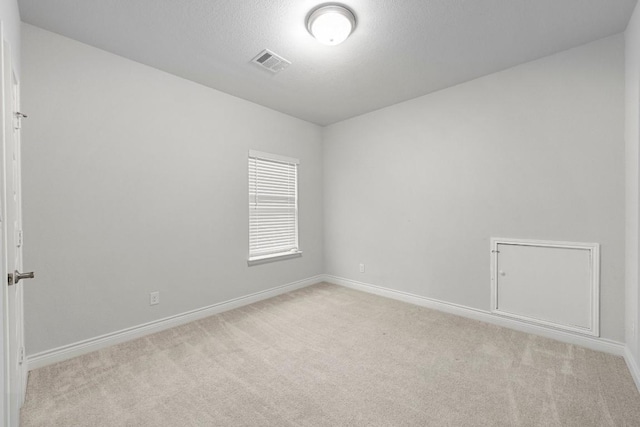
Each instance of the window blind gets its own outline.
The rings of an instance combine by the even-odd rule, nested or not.
[[[249,261],[291,254],[299,252],[298,243],[298,222],[297,175],[299,160],[291,158],[254,151],[250,151],[248,160],[249,180]]]

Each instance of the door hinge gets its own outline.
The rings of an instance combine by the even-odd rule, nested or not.
[[[25,356],[25,349],[24,347],[20,347],[19,353],[18,362],[20,365],[23,364]]]
[[[15,112],[15,121],[14,128],[17,130],[21,129],[21,122],[23,118],[27,118],[28,116],[20,112]]]

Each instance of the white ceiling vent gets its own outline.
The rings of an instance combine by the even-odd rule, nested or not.
[[[292,63],[267,49],[265,49],[250,61],[274,73],[277,73],[288,67]]]

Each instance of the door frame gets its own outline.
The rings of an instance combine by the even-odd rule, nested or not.
[[[11,105],[14,108],[12,125],[14,130],[14,137],[16,161],[17,165],[17,201],[16,199],[17,209],[16,220],[18,224],[19,237],[14,237],[19,240],[19,258],[16,266],[18,271],[23,272],[23,247],[24,243],[23,232],[22,203],[22,152],[21,129],[22,118],[16,114],[21,111],[21,87],[19,79],[16,73],[15,67],[12,66],[11,73],[11,83],[12,89],[15,93],[15,103]],[[26,397],[27,374],[28,374],[25,349],[24,318],[24,287],[22,282],[13,286],[18,286],[17,291],[17,297],[18,313],[20,317],[19,345],[18,351],[20,352],[19,363],[19,406],[22,407]]]
[[[3,74],[4,70],[4,23],[0,20],[0,92],[2,96],[0,107],[2,118],[2,134],[0,144],[0,254],[0,311],[3,328],[1,334],[2,340],[0,359],[1,364],[0,375],[2,380],[3,394],[2,402],[0,406],[0,419],[3,425],[9,425],[9,418],[11,413],[9,391],[9,358],[8,321],[8,312],[7,308],[8,298],[8,285],[6,281],[7,275],[7,261],[5,239],[5,232],[6,204],[4,196],[6,185],[5,154],[5,115],[6,97],[4,93],[4,78]]]

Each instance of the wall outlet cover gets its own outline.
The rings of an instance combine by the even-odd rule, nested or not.
[[[159,304],[160,300],[159,291],[155,291],[150,293],[150,305],[154,305]]]

